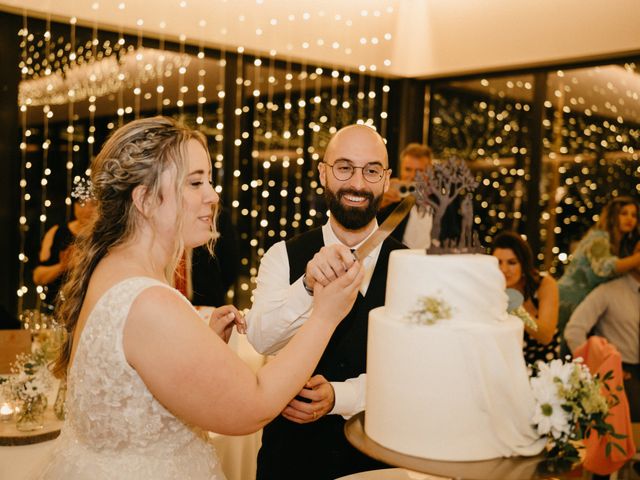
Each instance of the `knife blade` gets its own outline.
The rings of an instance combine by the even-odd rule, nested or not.
[[[416,199],[414,195],[408,195],[403,199],[383,222],[379,227],[361,246],[357,248],[353,254],[358,261],[362,261],[367,256],[390,235],[393,230],[397,227],[410,211],[415,203]]]

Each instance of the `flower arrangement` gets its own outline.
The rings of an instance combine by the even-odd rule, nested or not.
[[[46,365],[45,353],[41,350],[37,350],[33,353],[29,354],[19,354],[16,359],[11,368],[12,375],[8,380],[11,392],[16,400],[26,401],[46,393],[51,386],[51,374]]]
[[[549,443],[547,457],[559,462],[574,463],[579,461],[579,453],[575,443],[583,439],[591,430],[595,430],[600,436],[608,434],[615,438],[625,438],[616,434],[612,426],[605,421],[610,409],[618,400],[614,393],[609,404],[602,390],[609,390],[607,382],[611,377],[611,371],[602,379],[597,376],[592,376],[587,367],[582,364],[582,359],[579,358],[567,363],[557,359],[547,363],[539,362],[535,365],[531,381],[532,389],[536,403],[535,413],[532,420],[536,427],[538,434],[547,436]],[[612,446],[621,449],[619,445],[611,442],[607,446],[607,455]]]
[[[17,356],[11,368],[12,375],[8,378],[8,387],[11,394],[16,401],[22,402],[15,427],[21,431],[28,431],[42,429],[44,421],[44,414],[47,404],[47,399],[46,395],[52,384],[52,376],[47,367],[45,353],[42,349],[38,349],[29,354],[24,353]]]
[[[423,296],[418,300],[416,309],[409,313],[408,318],[414,323],[425,325],[432,325],[443,319],[451,319],[451,307],[441,298],[429,296]]]

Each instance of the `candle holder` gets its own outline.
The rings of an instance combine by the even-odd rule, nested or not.
[[[11,422],[14,417],[15,409],[13,403],[8,402],[4,401],[0,403],[0,422]]]

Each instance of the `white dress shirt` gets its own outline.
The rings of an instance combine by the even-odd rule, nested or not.
[[[285,346],[290,339],[311,314],[313,299],[304,288],[301,277],[290,284],[289,262],[285,242],[281,241],[272,246],[262,258],[257,278],[257,286],[253,293],[254,300],[251,309],[247,315],[248,339],[257,351],[264,354],[274,354]],[[335,405],[330,413],[343,415],[346,419],[364,409],[366,384],[366,374],[361,374],[359,377],[342,382],[331,382],[335,393]],[[363,260],[365,275],[360,291],[365,296],[381,249],[380,245]],[[322,227],[324,246],[340,243],[329,221]],[[364,241],[352,248],[358,248]]]
[[[564,336],[569,348],[573,351],[582,345],[587,339],[588,332],[595,326],[595,334],[604,337],[618,349],[624,363],[640,364],[640,282],[628,273],[618,278],[607,282],[600,285],[587,295],[583,301],[577,306],[565,328]]]
[[[412,249],[426,249],[430,247],[431,243],[431,234],[433,219],[432,212],[420,209],[414,205],[410,211],[407,222],[402,241],[407,246]]]

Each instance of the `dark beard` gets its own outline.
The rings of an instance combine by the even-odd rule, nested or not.
[[[382,198],[382,194],[376,197],[370,192],[351,189],[343,189],[339,190],[335,193],[325,187],[325,200],[331,213],[340,224],[347,229],[352,230],[358,230],[368,225],[377,214]],[[367,200],[367,208],[349,207],[345,207],[340,201],[344,195],[364,196]]]

